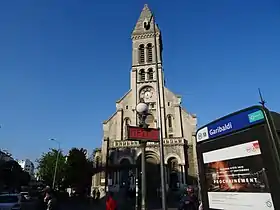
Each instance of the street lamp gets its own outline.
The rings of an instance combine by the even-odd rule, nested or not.
[[[109,138],[107,138],[103,140],[106,141],[106,155],[105,170],[105,192],[106,196],[109,191],[108,182],[109,175],[108,177],[109,172],[108,174],[109,164],[109,152],[110,150],[109,145],[110,141],[109,143]]]
[[[166,197],[166,183],[164,163],[164,151],[163,136],[163,132],[162,128],[163,126],[162,119],[161,100],[160,80],[159,81],[160,77],[159,69],[158,64],[159,66],[158,58],[157,39],[155,16],[152,12],[151,18],[146,26],[146,27],[150,27],[151,22],[153,25],[154,49],[155,47],[155,71],[156,75],[157,101],[157,120],[159,131],[159,137],[160,157],[160,164],[161,180],[161,184],[162,210],[167,210]]]
[[[53,178],[52,188],[54,189],[55,187],[56,178],[57,172],[58,162],[60,150],[60,142],[54,139],[50,139],[50,141],[53,141],[57,143],[58,145],[57,155],[56,160],[54,173]]]
[[[142,141],[140,142],[141,146],[141,153],[142,151],[141,162],[142,174],[141,179],[142,183],[141,189],[142,193],[141,202],[141,210],[146,210],[146,160],[145,155],[146,141]],[[138,104],[137,103],[136,109],[139,119],[139,127],[146,128],[148,128],[148,124],[146,124],[146,119],[149,114],[148,111],[148,105],[144,102],[145,101],[141,98]]]
[[[139,119],[139,126],[143,128],[147,128],[148,126],[145,121],[148,115],[149,115],[148,110],[149,112],[148,107],[149,106],[145,103],[143,98],[142,97],[139,101],[139,102],[136,107],[136,109]]]

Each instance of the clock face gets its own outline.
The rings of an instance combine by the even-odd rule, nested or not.
[[[145,93],[145,98],[148,99],[152,97],[152,93],[148,91],[146,92]]]
[[[140,98],[142,98],[146,100],[148,100],[152,98],[153,94],[153,89],[149,87],[147,87],[143,89],[140,91]]]

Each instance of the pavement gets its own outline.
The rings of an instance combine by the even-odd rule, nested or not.
[[[82,200],[70,200],[63,202],[61,202],[59,206],[59,210],[104,210],[105,208],[105,198],[104,198],[97,201],[94,201],[89,199],[81,201]],[[125,192],[114,193],[114,199],[117,201],[118,205],[118,209],[123,210],[134,210],[135,208],[135,198],[133,199],[129,199]],[[161,199],[159,198],[152,199],[150,198],[147,203],[147,209],[150,210],[161,210]],[[37,208],[35,203],[29,202],[31,203],[27,203],[23,209],[24,210],[42,210]],[[168,199],[168,210],[177,210],[176,206],[176,200],[174,203],[174,199],[170,198],[172,199]],[[140,205],[139,208],[140,210]]]
[[[99,201],[83,203],[81,202],[67,202],[61,205],[59,209],[62,210],[78,210],[76,209],[83,210],[104,210],[105,208],[105,200],[99,200]],[[134,210],[135,208],[135,199],[130,199],[126,196],[120,195],[114,195],[115,198],[118,204],[118,209],[123,210]],[[153,201],[147,202],[147,209],[150,210],[162,210],[160,200],[156,201]],[[168,210],[177,210],[176,205],[173,205],[169,204],[168,206]],[[140,205],[139,208],[140,210]]]

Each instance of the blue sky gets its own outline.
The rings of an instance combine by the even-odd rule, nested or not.
[[[100,145],[102,138],[102,124],[115,110],[115,103],[129,88],[129,79],[131,63],[131,45],[130,34],[146,2],[155,13],[157,22],[162,30],[164,49],[164,66],[167,85],[174,92],[183,96],[183,104],[188,111],[197,114],[200,125],[239,109],[255,104],[259,102],[257,87],[261,88],[269,108],[280,112],[279,88],[280,44],[280,29],[279,25],[280,13],[280,1],[202,0],[183,1],[179,0],[169,1],[151,0],[125,1],[105,0],[101,1],[83,0],[51,0],[45,1],[31,0],[19,1],[0,1],[0,120],[0,148],[9,150],[18,159],[30,158],[34,160],[43,152],[57,145],[47,139],[55,138],[61,142],[61,147],[65,151],[72,147],[83,147],[90,150]]]

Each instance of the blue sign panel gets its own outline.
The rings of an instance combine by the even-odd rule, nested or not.
[[[214,122],[201,129],[197,132],[197,137],[196,135],[197,142],[199,142],[214,138],[218,136],[223,135],[230,133],[234,131],[240,130],[245,128],[259,123],[264,122],[265,118],[264,119],[264,114],[262,110],[257,108],[254,108],[249,110],[243,111]]]

